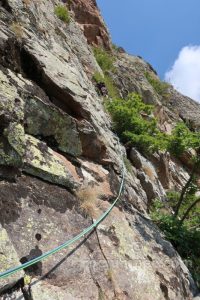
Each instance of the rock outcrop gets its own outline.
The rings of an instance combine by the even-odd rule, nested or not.
[[[88,43],[94,46],[98,46],[106,48],[107,50],[111,50],[111,42],[109,34],[107,29],[97,7],[97,5],[96,0],[79,0],[75,1],[72,1],[70,7],[73,11],[74,13],[75,19],[81,26],[83,30],[84,34],[87,39]]]
[[[96,5],[96,1],[71,0],[71,20],[69,24],[63,22],[55,15],[55,6],[62,3],[57,0],[41,1],[15,0],[2,0],[0,9],[0,180],[0,271],[28,261],[59,245],[82,231],[107,209],[117,194],[121,179],[121,170],[126,151],[112,131],[110,119],[92,81],[92,75],[96,72],[102,72],[95,59],[90,45],[100,45],[109,50],[111,44],[108,32]],[[123,196],[121,200],[109,216],[101,225],[82,240],[69,248],[7,279],[0,280],[0,299],[64,300],[68,299],[97,300],[101,299],[162,300],[190,300],[198,292],[191,275],[178,254],[150,219],[147,212],[150,204],[155,197],[163,199],[168,188],[174,187],[180,190],[188,177],[187,169],[180,163],[159,153],[151,157],[146,158],[133,148],[128,156],[130,167],[126,169]],[[140,93],[146,102],[157,105],[161,128],[170,128],[178,118],[189,118],[188,106],[192,113],[192,120],[198,125],[200,108],[198,104],[172,90],[169,99],[176,101],[181,97],[182,103],[187,103],[187,108],[177,105],[173,111],[170,103],[164,104],[146,79],[145,72],[150,72],[156,76],[153,68],[140,58],[118,52],[115,64],[116,72],[112,76],[122,96],[132,91]],[[87,193],[83,196],[89,201],[89,217],[85,212],[79,191],[84,188]],[[23,282],[24,273],[32,277],[28,297]]]

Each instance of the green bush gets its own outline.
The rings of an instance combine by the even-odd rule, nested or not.
[[[173,193],[171,192],[169,201],[167,203],[167,209],[165,204],[156,199],[150,209],[151,213],[151,218],[158,226],[162,230],[165,235],[166,239],[168,239],[179,253],[191,272],[198,286],[200,287],[200,259],[199,255],[200,249],[200,239],[199,220],[199,216],[200,210],[198,206],[190,214],[185,222],[180,226],[179,218],[174,218],[170,204],[175,205],[178,200],[179,196],[175,193],[174,203],[172,202],[173,198]],[[188,206],[188,199],[186,199],[183,207],[180,212],[180,217],[186,207]],[[194,218],[194,214],[198,215],[198,217]],[[190,198],[189,202],[191,202]]]
[[[195,132],[190,131],[190,130],[183,122],[179,122],[176,126],[172,133],[172,135],[168,137],[169,141],[168,140],[168,145],[167,150],[174,155],[174,156],[179,157],[187,150],[191,148],[192,149],[198,149],[200,146],[200,134]]]
[[[107,74],[106,73],[103,77],[100,73],[96,72],[93,76],[93,80],[98,83],[100,82],[104,82],[108,91],[108,94],[110,98],[120,97],[119,96],[118,89],[116,87],[111,77]]]
[[[69,23],[70,21],[69,11],[68,10],[66,6],[62,5],[57,5],[55,8],[55,13],[57,17],[61,20],[66,23]]]
[[[165,98],[168,98],[169,96],[168,90],[170,85],[168,83],[160,81],[160,80],[153,78],[147,71],[145,75],[148,81],[152,86],[156,92],[156,93]]]
[[[125,99],[117,98],[114,91],[109,93],[113,97],[112,101],[108,101],[106,105],[107,110],[110,112],[113,122],[113,128],[119,136],[122,142],[132,144],[138,148],[142,153],[151,153],[160,150],[168,150],[173,156],[179,157],[186,151],[189,149],[193,149],[197,150],[200,146],[200,133],[190,131],[190,129],[182,122],[178,123],[173,130],[171,135],[167,135],[159,130],[157,125],[157,121],[152,113],[154,108],[152,105],[148,105],[143,102],[140,95],[132,93]],[[112,84],[111,87],[115,88]],[[101,81],[102,77],[100,77]]]
[[[109,53],[103,49],[102,48],[94,47],[93,50],[94,55],[99,65],[104,73],[108,72],[109,71],[114,71],[114,66],[113,64],[115,60],[114,56],[113,56]]]
[[[116,132],[119,136],[122,142],[127,143],[131,143],[143,152],[151,152],[160,149],[166,149],[164,135],[157,129],[156,120],[151,114],[153,109],[153,106],[145,104],[142,100],[141,96],[137,94],[132,93],[125,99],[116,98],[111,101],[107,102],[106,106],[112,117],[113,123],[113,127]]]

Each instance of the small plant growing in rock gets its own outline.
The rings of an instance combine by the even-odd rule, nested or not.
[[[69,23],[70,21],[69,11],[68,10],[66,6],[62,5],[57,5],[55,9],[55,13],[57,17],[61,20],[66,23]]]
[[[80,189],[76,194],[80,201],[80,208],[83,213],[87,216],[89,216],[93,218],[95,218],[97,213],[97,201],[99,194],[100,196],[100,191],[98,187],[94,187],[88,186],[87,187]]]
[[[151,75],[150,73],[146,72],[145,76],[150,84],[151,84],[153,88],[156,92],[159,95],[166,99],[169,97],[168,88],[169,90],[170,85],[168,83],[160,81],[161,80],[156,79],[152,76]]]
[[[14,33],[17,39],[21,40],[23,37],[23,32],[24,34],[23,28],[19,23],[15,22],[13,22],[10,27],[10,28]]]
[[[151,181],[155,181],[155,173],[154,173],[152,168],[148,165],[144,165],[143,168],[142,168],[145,173],[149,178]]]
[[[31,0],[23,0],[23,2],[25,6],[29,6],[31,4]]]
[[[109,268],[106,275],[107,275],[108,280],[113,283],[114,281],[113,276],[114,278],[113,274],[114,275],[112,270],[113,269]]]
[[[109,71],[114,71],[114,65],[113,65],[115,60],[114,56],[113,56],[109,53],[103,49],[102,48],[94,47],[93,50],[94,55],[99,65],[104,73],[107,73]]]

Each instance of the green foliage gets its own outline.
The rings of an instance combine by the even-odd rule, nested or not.
[[[103,49],[102,48],[94,47],[93,50],[94,55],[99,65],[104,73],[107,73],[109,71],[114,71],[114,67],[113,64],[115,60],[114,56],[113,56],[109,53]]]
[[[112,49],[115,51],[118,51],[119,47],[118,45],[117,47],[117,45],[113,43],[112,45]]]
[[[194,193],[195,189],[192,192],[189,190],[183,204],[181,206],[179,218],[175,218],[172,212],[177,203],[181,193],[173,192],[168,193],[168,199],[167,203],[163,203],[156,199],[150,209],[151,213],[151,218],[158,226],[162,230],[166,237],[173,245],[183,259],[190,270],[194,278],[199,286],[200,288],[200,260],[199,256],[200,248],[200,232],[199,228],[200,208],[199,206],[194,207],[183,224],[180,224],[180,218],[189,205],[193,202],[195,197]]]
[[[124,164],[126,168],[129,173],[133,174],[132,164],[131,164],[130,160],[125,157],[124,158]]]
[[[151,153],[160,150],[168,150],[173,156],[179,157],[186,151],[189,149],[198,149],[200,146],[200,133],[190,131],[190,129],[182,122],[178,123],[170,136],[163,133],[158,129],[156,120],[152,114],[154,108],[152,105],[148,105],[143,102],[140,95],[132,93],[125,99],[117,98],[115,90],[113,85],[110,86],[106,84],[110,95],[113,99],[108,102],[106,106],[112,117],[113,121],[113,128],[119,136],[122,142],[132,144],[138,148],[141,152]],[[102,80],[102,76],[95,80]],[[105,77],[104,82],[106,81],[106,75]]]
[[[68,10],[66,6],[62,5],[57,5],[55,8],[55,13],[57,17],[61,20],[66,23],[69,23],[70,21],[69,11]]]
[[[113,82],[112,78],[107,74],[103,76],[100,73],[96,72],[93,76],[93,81],[94,79],[97,83],[100,82],[104,82],[108,91],[108,93],[109,97],[114,98],[119,96],[118,91]]]
[[[187,150],[191,148],[194,149],[196,149],[200,147],[200,134],[195,132],[190,131],[188,127],[182,122],[178,123],[173,131],[171,136],[169,136],[169,138],[167,150],[174,155],[174,156],[179,157]]]
[[[163,97],[166,98],[170,97],[169,96],[168,90],[169,86],[169,84],[165,82],[160,81],[160,80],[153,78],[147,71],[145,75],[148,81],[152,86],[157,93],[158,94]]]
[[[132,93],[125,99],[116,98],[111,101],[107,103],[107,109],[111,114],[113,121],[113,125],[114,129],[124,143],[131,143],[143,152],[151,152],[156,150],[166,148],[165,141],[163,138],[163,134],[157,129],[156,123],[156,119],[151,115],[153,108],[153,106],[145,104],[142,100],[141,96],[137,94]]]

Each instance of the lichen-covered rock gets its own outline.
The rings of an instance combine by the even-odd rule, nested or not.
[[[115,83],[120,89],[122,96],[125,97],[131,92],[135,92],[142,95],[143,99],[146,103],[156,105],[160,104],[160,98],[149,83],[145,75],[148,72],[155,75],[151,68],[149,64],[145,63],[141,58],[131,56],[125,53],[118,53],[118,56],[116,60],[115,65],[116,69],[115,74],[112,75]]]
[[[4,130],[4,136],[7,138],[8,142],[10,145],[16,152],[22,159],[25,153],[25,134],[23,126],[20,124],[14,123],[10,123],[8,127]]]
[[[19,97],[16,86],[11,84],[11,80],[9,80],[9,77],[12,78],[13,73],[8,71],[7,70],[8,74],[4,74],[0,69],[0,83],[1,81],[0,88],[0,111],[1,123],[1,127],[3,130],[2,126],[6,126],[10,121],[18,121],[23,120],[24,114],[23,106],[24,104],[23,100]]]
[[[50,182],[59,184],[67,187],[71,189],[75,188],[76,183],[69,171],[66,167],[58,155],[57,157],[52,150],[48,148],[46,144],[38,140],[31,136],[26,135],[25,140],[26,138],[26,151],[24,159],[24,163],[23,170],[30,174],[41,178]]]
[[[52,105],[44,103],[44,102],[37,98],[31,98],[26,101],[25,110],[25,124],[26,132],[34,136],[40,136],[45,139],[51,145],[57,148],[63,152],[70,154],[74,156],[80,156],[82,152],[80,138],[77,129],[77,125],[75,120],[66,113],[63,112]]]
[[[5,229],[1,226],[0,227],[0,272],[3,272],[20,264],[18,255]],[[16,283],[19,279],[21,277],[23,277],[24,273],[25,272],[21,271],[17,274],[14,274],[6,278],[2,279],[0,279],[0,294],[1,296],[2,292],[12,288]]]
[[[46,299],[49,294],[49,300],[54,300],[53,295],[59,299],[80,299],[85,300],[89,299],[98,300],[100,295],[109,300],[114,299],[132,299],[165,300],[165,294],[172,300],[192,299],[190,288],[194,288],[192,279],[187,269],[181,261],[178,255],[169,242],[165,241],[160,233],[150,220],[135,212],[135,215],[123,212],[116,207],[103,223],[83,241],[81,240],[76,244],[67,249],[60,252],[50,258],[27,269],[26,273],[32,276],[31,288],[33,297],[37,299]],[[77,199],[64,189],[60,187],[50,185],[38,179],[24,176],[23,178],[19,178],[17,184],[0,182],[1,194],[0,193],[1,212],[10,203],[14,212],[19,214],[13,219],[12,213],[0,216],[22,263],[53,248],[79,233],[92,223],[90,218],[85,219],[81,214],[78,206]],[[111,205],[106,201],[99,201],[96,208],[98,216]],[[7,202],[3,202],[4,198],[7,193]],[[39,277],[43,277],[42,281],[38,282]]]

